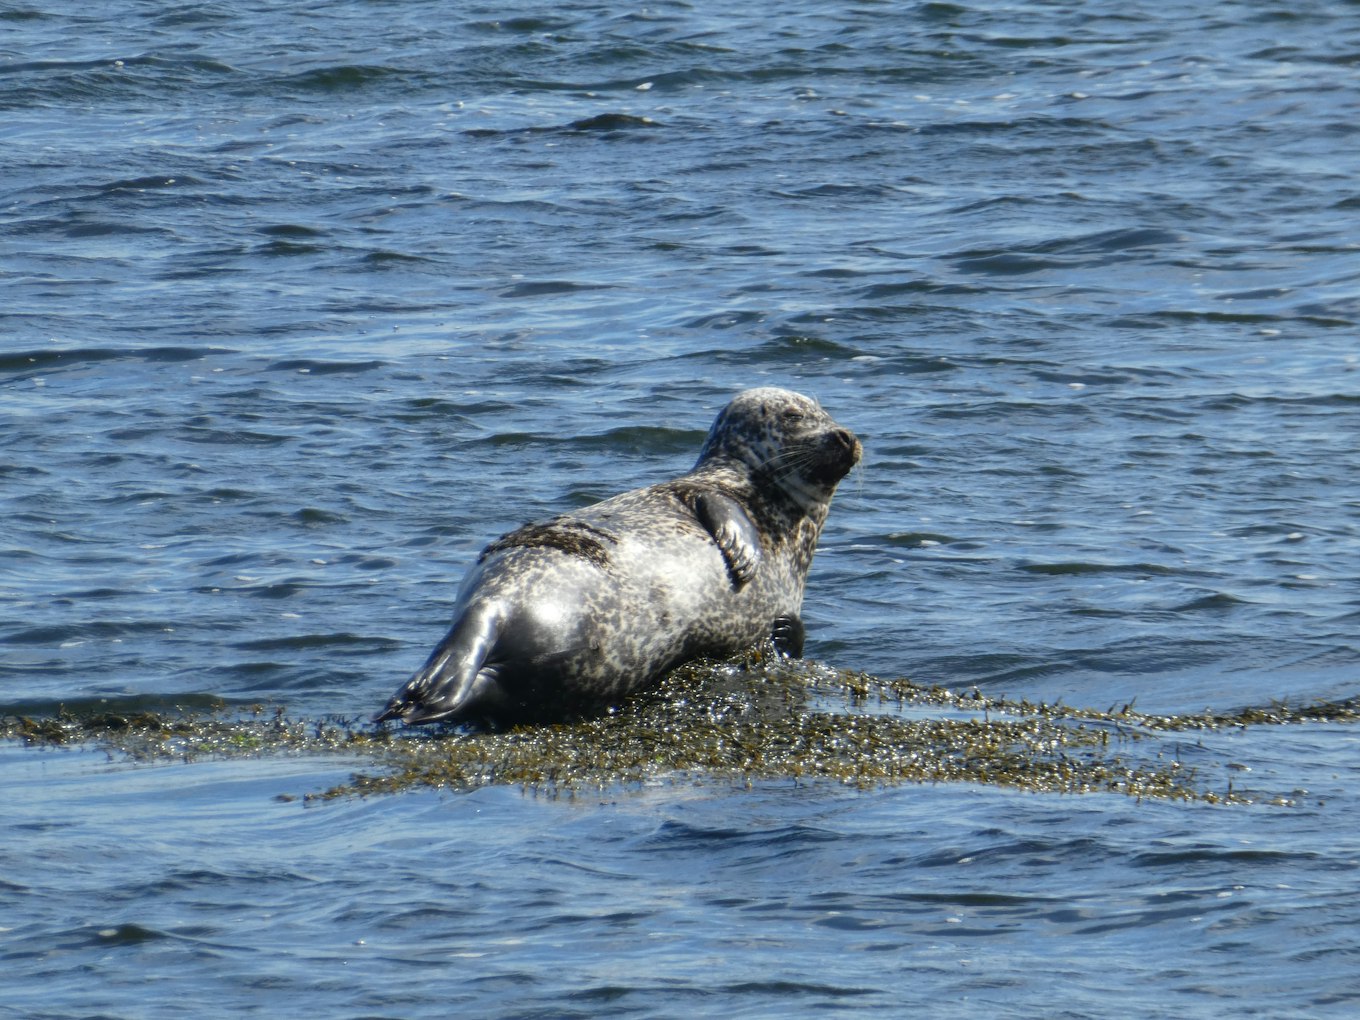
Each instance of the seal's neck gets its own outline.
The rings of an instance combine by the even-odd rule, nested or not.
[[[718,486],[736,496],[753,509],[763,511],[762,515],[782,518],[785,529],[791,529],[806,520],[819,532],[828,514],[831,493],[793,473],[782,478],[767,470],[753,467],[742,459],[719,454],[699,461],[689,475]]]

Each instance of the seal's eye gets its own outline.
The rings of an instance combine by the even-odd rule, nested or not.
[[[785,425],[797,425],[802,423],[805,419],[805,415],[797,410],[791,409],[784,410],[781,416],[782,420]]]

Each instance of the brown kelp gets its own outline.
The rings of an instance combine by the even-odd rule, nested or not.
[[[428,788],[464,790],[491,784],[512,784],[539,793],[566,794],[660,782],[831,782],[861,787],[898,783],[975,783],[1043,793],[1113,792],[1143,798],[1223,803],[1263,800],[1286,803],[1284,796],[1236,791],[1219,773],[1239,766],[1197,752],[1193,768],[1179,751],[1198,735],[1237,728],[1309,722],[1360,722],[1360,699],[1173,715],[1141,713],[1130,704],[1099,710],[954,691],[753,654],[740,664],[695,663],[672,672],[661,685],[600,716],[491,732],[465,728],[415,732],[338,718],[294,718],[281,707],[237,706],[177,711],[93,701],[47,714],[14,714],[0,719],[0,737],[36,745],[93,744],[135,761],[319,753],[357,761],[349,782],[305,796],[310,800]]]

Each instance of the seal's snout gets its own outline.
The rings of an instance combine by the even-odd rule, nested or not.
[[[823,485],[834,486],[858,463],[862,453],[862,447],[856,436],[847,429],[838,426],[825,433],[820,442],[820,447],[811,479]]]
[[[851,459],[851,464],[858,462],[862,452],[861,444],[855,435],[846,428],[836,428],[832,433],[832,438]]]
[[[844,428],[836,428],[831,434],[831,441],[834,449],[843,460],[847,471],[858,462],[862,454],[862,446],[856,435]]]

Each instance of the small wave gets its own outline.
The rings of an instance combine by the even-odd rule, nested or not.
[[[1080,118],[1029,117],[1015,119],[942,121],[922,125],[917,129],[921,135],[987,135],[1023,133],[1038,130],[1050,135],[1056,127],[1075,133],[1087,133],[1095,137],[1103,137],[1113,129],[1099,121]]]
[[[515,16],[498,19],[473,21],[467,24],[467,29],[488,33],[508,32],[517,34],[534,35],[561,30],[573,24],[569,19],[536,16]]]
[[[13,372],[51,371],[55,369],[75,369],[88,367],[109,361],[128,360],[150,363],[171,363],[192,361],[215,355],[228,355],[236,352],[224,348],[174,346],[157,346],[141,348],[83,347],[75,348],[39,348],[8,354],[0,353],[0,373]]]
[[[1183,234],[1156,228],[1122,228],[1095,232],[1071,237],[1057,238],[1036,245],[1032,250],[1046,254],[1063,253],[1092,253],[1128,251],[1183,243],[1185,239]]]
[[[133,923],[123,923],[114,927],[98,929],[86,929],[85,931],[91,936],[90,941],[102,945],[132,945],[174,938],[169,934],[160,930]]]
[[[1226,611],[1252,604],[1246,600],[1224,593],[1214,593],[1194,599],[1172,608],[1171,613],[1191,613],[1211,611]]]
[[[285,84],[293,89],[326,93],[354,91],[396,78],[407,78],[411,72],[383,65],[367,65],[356,64],[314,68],[285,78]]]
[[[560,134],[596,134],[613,137],[648,129],[662,128],[666,126],[650,117],[613,112],[607,112],[571,121],[564,124],[534,124],[525,126],[501,128],[489,127],[464,129],[463,134],[472,138],[482,138],[511,137],[523,135]]]
[[[159,174],[155,175],[113,181],[103,185],[99,189],[102,194],[110,194],[126,191],[141,192],[179,187],[204,185],[206,182],[192,176]]]
[[[793,1008],[801,997],[811,997],[820,1000],[834,1000],[864,996],[878,995],[878,989],[869,987],[853,987],[819,982],[797,981],[782,979],[734,982],[723,986],[721,990],[724,994],[739,995],[768,995],[775,1001],[788,1004],[783,1008]],[[876,923],[867,927],[877,927]]]
[[[650,117],[616,113],[604,113],[571,122],[566,126],[566,130],[578,132],[616,132],[644,128],[651,128],[661,126]]]
[[[1258,864],[1277,865],[1293,861],[1315,861],[1321,856],[1313,851],[1283,851],[1260,848],[1225,848],[1203,845],[1179,849],[1151,850],[1135,856],[1131,862],[1136,867],[1182,869],[1197,865],[1211,865],[1227,873],[1235,873],[1241,866]]]
[[[231,647],[244,651],[258,652],[279,651],[292,651],[322,649],[343,654],[348,650],[353,654],[389,653],[399,650],[401,643],[390,638],[369,636],[345,632],[289,635],[277,638],[255,639],[231,643]]]
[[[253,249],[254,254],[266,257],[280,257],[323,254],[331,249],[327,246],[301,243],[281,239],[277,239],[258,246]]]
[[[879,283],[866,286],[857,291],[857,296],[872,301],[901,298],[921,294],[933,295],[942,294],[975,294],[980,292],[981,288],[955,283],[944,283],[926,279],[919,279],[886,283]]]
[[[681,323],[682,328],[695,330],[732,329],[759,323],[764,317],[764,312],[747,309],[734,309],[706,313]]]
[[[53,647],[72,641],[117,639],[141,634],[165,632],[170,625],[165,621],[94,621],[64,626],[40,626],[21,629],[0,638],[0,644],[26,646]]]
[[[0,70],[0,75],[14,80],[17,84],[6,91],[6,102],[29,108],[83,101],[148,100],[181,93],[186,83],[205,76],[215,85],[223,76],[237,74],[236,69],[215,59],[189,56],[166,57],[148,54],[130,56],[75,60],[41,60],[10,64]]]
[[[697,848],[713,851],[732,846],[746,846],[788,849],[835,841],[842,838],[841,834],[828,829],[804,825],[789,825],[765,829],[751,828],[705,827],[674,820],[666,820],[646,842],[656,849],[687,852]]]
[[[625,426],[599,433],[578,435],[568,435],[547,433],[505,432],[488,437],[487,441],[496,446],[540,446],[563,447],[584,450],[602,450],[616,452],[672,454],[676,453],[693,454],[704,434],[696,430],[667,428],[659,426]]]
[[[568,280],[543,280],[539,281],[526,281],[515,284],[501,291],[499,296],[507,298],[516,298],[535,297],[609,289],[608,284],[586,283]]]
[[[350,520],[347,516],[318,508],[305,507],[293,512],[290,516],[300,524],[307,526],[328,526],[346,523]]]
[[[953,263],[956,269],[967,273],[995,276],[1023,275],[1066,266],[1066,261],[1018,252],[1004,252],[1000,253],[961,258]]]
[[[572,445],[588,448],[600,448],[609,450],[669,454],[675,453],[692,454],[697,444],[702,441],[701,435],[697,430],[669,428],[658,426],[625,426],[597,435],[580,437],[570,441]]]
[[[924,532],[900,532],[884,535],[882,541],[889,545],[911,548],[921,548],[944,545],[953,545],[957,540],[953,537],[942,533]]]
[[[1102,563],[1087,561],[1067,561],[1052,563],[1033,563],[1021,564],[1018,568],[1021,572],[1050,576],[1098,576],[1102,575],[1121,576],[1177,576],[1183,574],[1182,570],[1157,564],[1143,562],[1137,563]]]
[[[75,717],[98,721],[100,725],[116,725],[117,718],[130,719],[144,714],[171,715],[186,712],[216,712],[225,708],[229,702],[214,693],[189,692],[181,694],[145,694],[111,697],[65,697],[58,699],[17,699],[0,701],[0,717]]]
[[[268,370],[273,371],[320,375],[347,374],[357,374],[376,370],[386,367],[387,363],[379,360],[349,361],[334,361],[302,358],[280,360],[269,365]]]
[[[1144,313],[1140,317],[1154,322],[1179,324],[1192,323],[1247,324],[1254,325],[1273,324],[1283,322],[1284,318],[1278,314],[1259,312],[1228,312],[1213,310],[1179,309],[1169,309]],[[1330,324],[1341,325],[1346,323],[1336,322]]]
[[[250,446],[279,446],[292,442],[295,436],[281,433],[270,433],[254,430],[248,430],[230,426],[220,426],[209,424],[205,421],[190,421],[183,426],[180,437],[183,441],[196,444],[228,447],[241,445]],[[135,436],[142,430],[122,430]],[[155,430],[144,432],[148,435],[153,434]]]
[[[287,223],[281,223],[258,228],[256,232],[271,237],[291,239],[300,239],[323,238],[328,236],[328,232],[320,229],[303,225]]]
[[[798,200],[811,199],[823,200],[831,199],[880,200],[901,194],[901,189],[894,185],[875,183],[856,184],[834,183],[822,183],[792,190],[776,190],[771,193],[776,197]]]
[[[433,264],[437,261],[428,257],[387,249],[378,249],[365,254],[361,261],[370,268],[377,269],[391,269],[398,270],[422,264]]]

